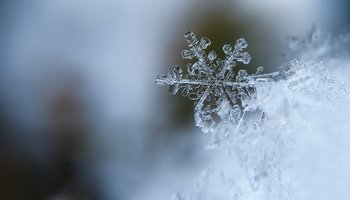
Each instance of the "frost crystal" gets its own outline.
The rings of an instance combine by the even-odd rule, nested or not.
[[[258,67],[255,74],[248,74],[246,70],[240,69],[236,75],[233,70],[238,63],[249,64],[251,58],[250,54],[243,51],[248,45],[244,38],[238,39],[233,47],[229,44],[225,44],[222,49],[225,54],[225,58],[217,58],[216,52],[212,51],[207,54],[204,50],[212,43],[208,38],[204,37],[199,40],[193,32],[188,32],[184,35],[187,42],[189,49],[181,51],[182,59],[196,59],[195,64],[189,63],[186,67],[185,73],[180,66],[175,65],[170,72],[165,75],[158,76],[155,81],[157,84],[170,86],[169,90],[172,94],[176,94],[180,89],[183,96],[195,101],[194,116],[196,126],[201,127],[204,132],[212,131],[217,123],[214,120],[216,114],[222,121],[227,121],[237,125],[241,123],[246,111],[251,110],[247,102],[253,99],[255,95],[256,87],[257,82],[264,82],[271,81],[273,77],[280,75],[280,72],[265,74],[261,74],[263,67]],[[229,107],[230,109],[223,109]]]

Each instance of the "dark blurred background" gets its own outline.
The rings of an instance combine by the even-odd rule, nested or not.
[[[0,5],[0,142],[0,199],[22,200],[41,199],[55,200],[94,199],[168,199],[174,190],[187,188],[186,181],[214,156],[210,151],[203,151],[208,136],[202,135],[199,129],[194,127],[193,112],[193,103],[181,97],[168,94],[167,89],[154,84],[155,75],[166,73],[173,64],[187,64],[180,57],[181,50],[187,47],[182,35],[190,29],[200,37],[205,36],[210,38],[213,45],[207,50],[215,50],[222,57],[221,48],[225,43],[233,44],[238,37],[245,37],[249,43],[248,51],[254,57],[247,70],[252,72],[259,66],[264,66],[267,71],[271,71],[283,61],[282,53],[287,47],[286,36],[306,33],[314,25],[331,35],[349,31],[350,20],[350,3],[346,0],[295,0],[273,1],[245,0],[240,1],[212,0],[145,1],[137,0],[58,0],[54,1],[38,0],[1,0]]]

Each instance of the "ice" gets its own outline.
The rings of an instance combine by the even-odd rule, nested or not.
[[[189,195],[183,196],[178,193],[174,194],[173,199],[180,200],[212,200],[216,199],[225,200],[233,199],[238,200],[292,200],[329,199],[333,196],[345,198],[334,191],[347,191],[347,186],[350,182],[349,174],[350,164],[346,161],[347,153],[339,153],[346,148],[350,153],[348,133],[350,129],[349,120],[350,109],[349,104],[350,100],[348,86],[336,78],[329,69],[329,60],[337,57],[336,52],[344,52],[350,40],[343,37],[335,42],[330,43],[314,28],[306,37],[293,37],[288,55],[298,59],[290,59],[280,71],[264,74],[262,66],[258,67],[255,74],[250,74],[244,69],[240,69],[236,75],[232,70],[239,63],[248,64],[251,58],[249,54],[243,51],[247,46],[247,42],[241,38],[236,41],[234,48],[228,44],[222,46],[226,58],[218,59],[216,52],[210,52],[206,58],[204,50],[210,44],[209,39],[201,39],[199,43],[196,36],[191,32],[185,34],[191,53],[197,61],[193,64],[188,64],[184,73],[179,66],[174,67],[168,75],[156,77],[156,84],[169,85],[173,94],[180,90],[183,96],[195,101],[194,115],[195,125],[202,128],[204,133],[211,133],[212,139],[206,149],[222,148],[226,150],[237,163],[242,171],[240,177],[233,175],[230,166],[221,166],[220,170],[227,169],[225,173],[217,169],[205,170],[196,187]],[[325,195],[320,195],[319,188],[324,188]],[[334,143],[331,147],[326,146],[327,142]],[[331,160],[342,164],[338,165],[333,164]],[[339,180],[346,184],[337,185]],[[321,162],[325,167],[316,165]],[[341,41],[349,41],[342,45]],[[214,120],[216,115],[220,120]],[[335,156],[334,152],[338,153],[339,157]],[[310,149],[317,149],[313,153]],[[227,164],[226,160],[220,162]]]
[[[247,101],[254,97],[255,85],[260,77],[256,76],[264,69],[259,67],[256,74],[250,75],[244,70],[240,70],[236,76],[233,70],[237,63],[249,64],[251,57],[248,53],[243,51],[248,45],[245,39],[241,38],[237,40],[234,48],[228,44],[223,45],[223,50],[226,55],[225,59],[218,59],[216,52],[211,51],[206,58],[205,50],[211,43],[209,39],[204,37],[199,40],[193,32],[189,32],[184,35],[188,44],[189,50],[183,50],[181,54],[184,59],[191,59],[195,58],[198,60],[193,64],[188,64],[184,74],[179,66],[174,67],[170,73],[164,76],[158,76],[155,81],[158,84],[170,86],[170,92],[175,95],[180,89],[182,95],[190,99],[195,101],[195,106],[194,113],[196,126],[201,127],[204,132],[208,132],[212,130],[219,121],[214,121],[213,115],[217,114],[220,109],[222,102],[225,102],[235,114],[228,112],[228,116],[219,115],[221,120],[231,118],[233,123],[238,123],[240,117],[245,110]],[[265,74],[265,78],[269,77],[273,78],[276,74]]]
[[[210,53],[209,51],[208,57],[209,61],[214,61],[217,57],[217,55],[215,51],[211,51]]]

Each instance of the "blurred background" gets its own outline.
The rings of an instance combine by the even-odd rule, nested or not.
[[[179,54],[187,46],[182,35],[190,29],[200,37],[207,36],[213,43],[208,50],[216,50],[221,57],[221,47],[226,43],[233,44],[238,37],[246,38],[249,45],[248,50],[253,58],[248,70],[253,71],[259,66],[263,65],[268,72],[283,61],[282,53],[287,47],[286,36],[291,35],[303,35],[315,25],[324,32],[335,34],[350,31],[350,3],[346,0],[267,0],[263,1],[255,0],[183,0],[171,1],[155,0],[151,1],[131,0],[58,0],[54,1],[40,0],[1,0],[0,6],[0,199],[51,200],[99,199],[103,200],[168,199],[174,191],[185,191],[190,183],[199,175],[201,169],[217,157],[219,151],[203,151],[209,136],[202,134],[199,128],[194,127],[193,112],[193,102],[168,93],[167,88],[154,85],[154,78],[159,74],[164,74],[175,64],[185,65]]]

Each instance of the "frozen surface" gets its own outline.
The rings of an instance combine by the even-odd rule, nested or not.
[[[223,149],[231,156],[211,163],[215,166],[203,170],[196,186],[189,194],[175,193],[171,198],[175,200],[250,199],[266,199],[270,200],[293,199],[348,199],[347,186],[350,182],[350,163],[347,158],[350,151],[348,146],[350,139],[348,135],[350,130],[349,119],[350,112],[348,86],[333,75],[330,66],[335,59],[340,59],[348,54],[348,41],[347,36],[324,40],[320,37],[316,29],[313,29],[306,39],[295,37],[290,41],[290,49],[287,58],[291,60],[279,71],[267,74],[261,74],[262,67],[259,67],[256,74],[250,75],[244,70],[239,70],[236,75],[232,70],[239,61],[247,65],[251,58],[248,53],[241,51],[248,45],[244,39],[238,39],[234,48],[226,45],[222,48],[226,55],[225,59],[217,59],[215,51],[206,55],[203,50],[210,44],[210,39],[204,38],[197,40],[192,32],[185,34],[190,49],[182,52],[183,58],[188,59],[197,58],[196,62],[187,66],[187,75],[183,74],[182,69],[178,66],[174,67],[171,72],[164,76],[157,76],[156,83],[170,85],[170,90],[174,95],[180,88],[183,94],[196,102],[194,112],[196,125],[202,128],[204,132],[210,132],[213,140],[208,145],[209,149],[218,148]],[[349,65],[344,60],[343,65]],[[226,161],[231,158],[233,162]]]

